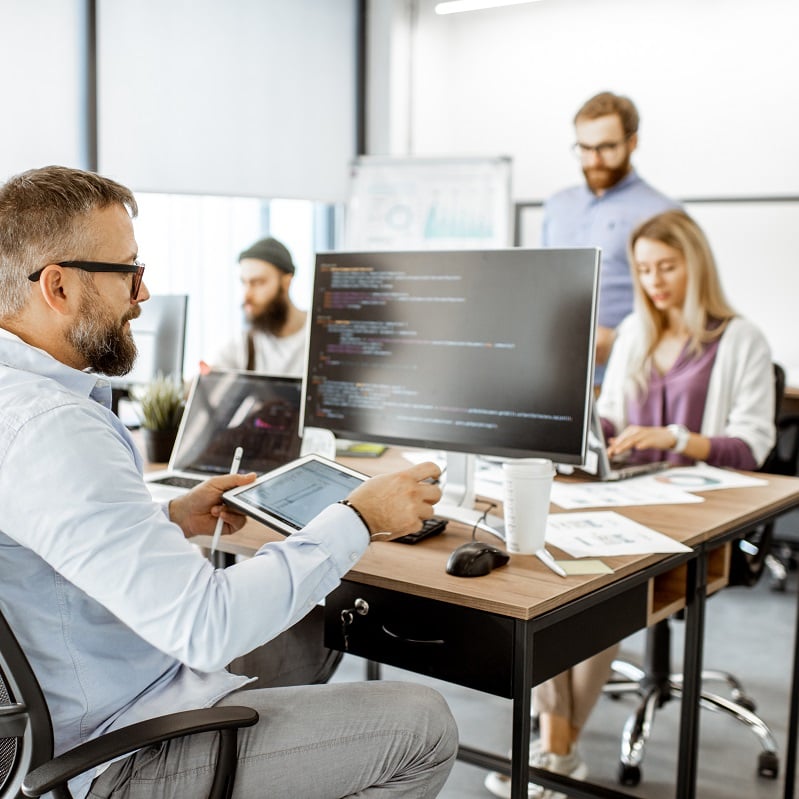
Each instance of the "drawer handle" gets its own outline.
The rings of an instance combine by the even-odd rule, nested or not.
[[[418,644],[433,644],[442,645],[446,642],[442,639],[418,639],[408,638],[399,635],[391,631],[384,625],[381,626],[384,633],[392,638],[409,643]]]

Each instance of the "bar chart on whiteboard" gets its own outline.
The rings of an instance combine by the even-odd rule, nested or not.
[[[400,158],[365,156],[353,161],[345,225],[344,247],[350,250],[479,249],[508,247],[512,244],[511,159],[507,157],[467,158]]]

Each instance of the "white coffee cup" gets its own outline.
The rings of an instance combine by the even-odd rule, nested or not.
[[[551,460],[536,458],[530,458],[504,462],[503,467],[505,492],[504,507],[505,531],[506,548],[508,552],[522,554],[533,554],[543,548],[545,543],[546,524],[549,508],[552,481],[555,471]]]

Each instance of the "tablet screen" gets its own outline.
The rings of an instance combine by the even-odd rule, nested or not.
[[[225,501],[286,533],[301,529],[325,508],[341,500],[362,483],[365,477],[353,471],[311,456],[300,460],[262,476],[252,485],[226,493]]]

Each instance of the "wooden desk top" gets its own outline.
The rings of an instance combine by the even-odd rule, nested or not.
[[[445,564],[452,550],[471,538],[471,528],[451,521],[444,533],[414,546],[387,542],[374,542],[345,578],[366,584],[479,609],[521,619],[534,618],[606,585],[660,562],[665,569],[687,559],[687,555],[646,555],[602,558],[615,572],[611,575],[578,575],[562,578],[550,571],[533,555],[512,555],[509,564],[484,577],[467,579],[446,575]],[[768,480],[768,485],[703,492],[705,502],[698,504],[613,508],[618,512],[692,547],[723,538],[778,513],[799,505],[799,478],[756,474]],[[221,540],[219,550],[251,556],[264,542],[282,540],[282,536],[254,520],[249,520],[242,530]],[[399,453],[389,451],[378,459],[349,458],[342,461],[353,468],[374,474],[393,470],[407,464]],[[200,545],[210,545],[210,536],[195,538]],[[495,544],[497,539],[478,531],[479,536]],[[555,557],[569,557],[552,546]],[[552,512],[561,512],[560,508],[553,506]]]

